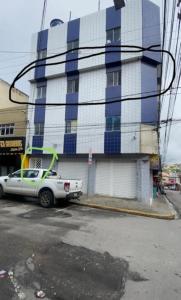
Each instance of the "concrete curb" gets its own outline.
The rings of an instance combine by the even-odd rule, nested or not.
[[[159,219],[170,220],[174,220],[175,218],[175,214],[173,213],[167,214],[163,214],[148,212],[144,211],[134,210],[123,208],[117,208],[106,206],[99,205],[95,204],[80,203],[72,201],[71,202],[80,206],[84,206],[92,208],[107,210],[111,211],[116,212],[124,213],[133,215],[146,217]]]

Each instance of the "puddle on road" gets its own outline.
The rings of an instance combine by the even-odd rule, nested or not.
[[[26,219],[41,219],[45,218],[61,216],[61,218],[67,218],[72,217],[72,214],[66,212],[62,210],[50,209],[39,208],[39,209],[32,210],[26,213],[20,214],[19,213],[18,217]]]

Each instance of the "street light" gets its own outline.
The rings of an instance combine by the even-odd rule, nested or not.
[[[114,5],[116,10],[120,9],[121,8],[125,7],[125,0],[114,0]]]

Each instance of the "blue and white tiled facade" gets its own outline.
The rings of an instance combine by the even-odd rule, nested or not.
[[[29,115],[30,129],[27,140],[30,146],[47,147],[54,147],[60,155],[60,171],[61,169],[61,156],[66,169],[75,165],[79,175],[79,163],[87,165],[87,158],[90,151],[93,155],[93,164],[92,168],[96,178],[96,182],[90,184],[90,174],[84,174],[86,184],[85,191],[87,191],[87,186],[92,185],[90,189],[95,193],[99,193],[96,185],[101,179],[98,174],[102,174],[98,165],[99,161],[107,163],[114,174],[114,160],[120,163],[120,169],[123,164],[134,162],[136,177],[140,168],[140,159],[151,154],[157,154],[157,143],[156,134],[153,130],[158,120],[158,99],[155,97],[148,100],[138,100],[91,106],[38,106],[29,109]],[[30,101],[45,103],[72,103],[77,104],[83,102],[107,102],[127,97],[137,97],[145,94],[149,95],[158,89],[157,67],[160,63],[160,55],[148,52],[140,53],[110,53],[86,59],[53,66],[38,67],[31,74],[31,94]],[[89,47],[109,45],[126,45],[147,46],[160,43],[160,23],[159,8],[148,0],[134,0],[126,2],[126,7],[116,11],[114,6],[95,13],[45,30],[33,36],[32,43],[32,51],[35,53],[43,50],[47,51],[47,56],[67,51],[68,43],[74,43],[79,47]],[[50,63],[76,58],[102,51],[103,50],[81,50],[78,52],[74,52],[49,60]],[[108,76],[109,72],[119,72],[120,77],[116,84],[108,85]],[[118,30],[121,37],[114,42],[107,39],[110,30]],[[71,92],[67,90],[68,80],[77,80],[78,88]],[[39,135],[34,135],[34,128],[36,123],[43,123],[44,131]],[[115,118],[120,124],[119,128],[111,128],[105,124]],[[67,132],[66,125],[70,120],[75,122],[73,132]],[[37,98],[37,88],[44,86],[44,94],[42,98]],[[135,198],[140,193],[136,192],[128,194],[128,198]],[[40,152],[44,161],[48,160],[48,156]],[[148,160],[148,177],[150,176],[149,159]],[[106,193],[112,196],[120,196],[110,192]],[[36,53],[32,59],[38,58]],[[146,129],[148,133],[145,138]]]

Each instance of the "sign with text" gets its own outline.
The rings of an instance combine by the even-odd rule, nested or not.
[[[7,137],[5,138],[0,138],[0,154],[11,154],[24,153],[25,147],[25,137]]]

